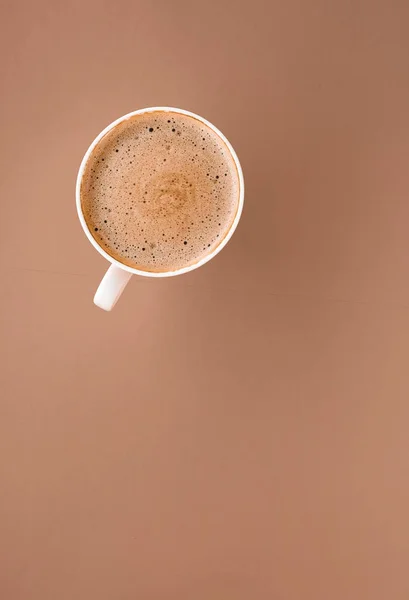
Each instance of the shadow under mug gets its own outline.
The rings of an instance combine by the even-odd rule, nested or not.
[[[244,182],[242,169],[238,158],[231,144],[218,129],[204,118],[191,112],[177,108],[167,107],[150,107],[131,112],[121,117],[110,124],[97,136],[88,149],[80,165],[76,185],[76,203],[78,216],[86,236],[99,253],[111,263],[97,290],[94,299],[94,304],[109,312],[115,305],[132,275],[157,278],[174,276],[187,273],[202,266],[216,256],[223,248],[231,238],[239,222],[243,208],[244,196]],[[216,248],[196,263],[174,271],[152,272],[136,269],[122,263],[111,256],[100,246],[90,232],[82,210],[80,193],[82,179],[87,161],[98,143],[106,134],[120,123],[137,115],[159,111],[167,111],[191,117],[201,122],[216,133],[226,145],[235,163],[239,180],[239,198],[237,211],[233,222],[227,234]]]

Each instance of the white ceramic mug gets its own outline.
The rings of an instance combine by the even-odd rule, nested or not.
[[[218,254],[227,243],[233,234],[239,222],[243,207],[244,197],[244,183],[243,174],[239,160],[232,146],[223,134],[212,124],[198,115],[181,109],[168,107],[152,107],[134,111],[123,116],[111,123],[97,136],[88,149],[80,165],[76,185],[76,202],[78,215],[86,236],[99,253],[107,259],[111,264],[101,282],[94,297],[94,304],[109,312],[115,305],[132,275],[138,275],[146,277],[166,277],[178,275],[189,272],[205,264]],[[112,129],[120,123],[136,115],[155,111],[168,111],[192,117],[200,121],[215,132],[225,143],[233,158],[237,169],[239,180],[239,199],[237,213],[228,233],[215,249],[196,263],[174,271],[160,272],[152,272],[140,270],[125,265],[108,254],[97,242],[90,232],[82,211],[80,193],[81,183],[87,161],[99,141]]]

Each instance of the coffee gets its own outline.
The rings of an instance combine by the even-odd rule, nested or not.
[[[158,272],[174,271],[195,264],[215,250],[229,232],[238,210],[240,185],[236,164],[225,142],[209,127],[199,120],[180,113],[162,110],[135,115],[119,123],[98,142],[87,161],[81,185],[81,205],[88,228],[98,244],[112,257],[124,264],[143,271]]]

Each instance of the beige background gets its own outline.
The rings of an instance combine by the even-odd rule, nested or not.
[[[409,596],[409,167],[409,6],[406,1],[342,0],[215,1],[23,1],[1,3],[1,197],[0,566],[0,597],[5,600],[311,600],[406,600]],[[94,136],[116,117],[139,107],[166,104],[198,112],[221,128],[239,152],[246,178],[246,205],[241,224],[229,246],[210,264],[192,274],[160,282],[135,278],[111,315],[94,308],[91,298],[107,265],[86,239],[77,221],[74,200],[75,177],[82,156]]]

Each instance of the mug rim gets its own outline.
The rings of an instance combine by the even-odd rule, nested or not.
[[[91,243],[94,247],[106,260],[130,273],[146,277],[168,277],[183,274],[194,270],[204,265],[217,255],[226,245],[231,238],[238,225],[243,210],[244,198],[244,178],[242,169],[237,155],[233,147],[226,137],[218,128],[201,116],[187,110],[171,107],[149,107],[133,111],[126,114],[112,122],[100,132],[90,145],[85,154],[81,162],[78,173],[76,183],[76,203],[77,213],[84,232]],[[191,265],[172,271],[155,272],[140,270],[129,266],[114,258],[103,249],[93,237],[88,227],[82,210],[80,193],[82,178],[84,174],[86,164],[94,149],[102,138],[111,130],[124,121],[133,117],[133,116],[157,111],[177,113],[197,119],[214,131],[226,145],[233,158],[238,173],[239,183],[239,197],[237,209],[235,217],[226,235],[217,247],[210,253],[195,263]]]

